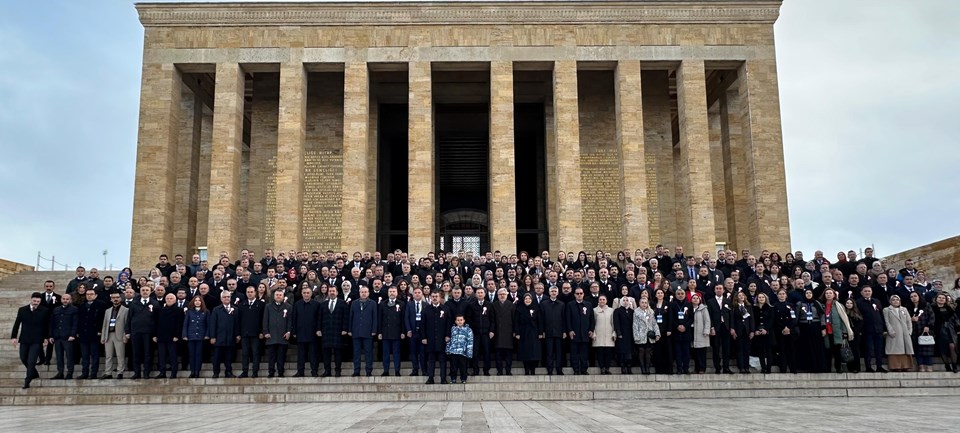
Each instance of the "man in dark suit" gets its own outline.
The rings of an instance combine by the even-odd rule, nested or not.
[[[301,289],[302,298],[293,304],[293,335],[297,343],[297,371],[294,377],[304,377],[306,360],[310,360],[311,373],[313,377],[318,377],[319,362],[316,344],[320,331],[319,327],[319,312],[321,308],[320,303],[312,299],[313,291],[309,287]]]
[[[544,323],[544,328],[546,352],[546,367],[548,375],[553,375],[554,371],[559,375],[564,375],[562,370],[563,364],[562,340],[566,338],[566,329],[564,325],[565,311],[565,304],[558,298],[559,294],[559,290],[556,286],[550,287],[549,298],[541,302],[540,307]]]
[[[77,309],[72,303],[72,295],[64,294],[61,298],[62,303],[51,310],[49,338],[48,343],[54,345],[57,359],[57,374],[51,379],[73,379],[74,363],[74,343],[77,332]],[[66,364],[66,377],[64,373],[64,364]]]
[[[229,378],[234,377],[232,370],[232,361],[235,356],[236,345],[240,340],[240,331],[237,311],[231,303],[232,295],[227,291],[223,291],[220,295],[221,304],[214,308],[209,317],[208,321],[207,334],[214,349],[213,354],[213,378],[219,378],[222,363],[225,373],[224,377]]]
[[[566,304],[565,327],[571,342],[570,346],[571,364],[575,375],[586,375],[588,366],[588,350],[591,343],[591,335],[595,326],[595,318],[593,312],[593,306],[584,300],[584,289],[577,287],[574,293],[576,301]]]
[[[139,379],[144,376],[149,377],[151,366],[151,345],[152,339],[156,334],[156,325],[160,304],[151,298],[151,289],[145,286],[140,288],[140,297],[135,299],[130,303],[125,333],[127,338],[132,341],[133,365],[133,374],[132,379]]]
[[[353,360],[354,366],[353,377],[360,377],[361,355],[365,361],[365,370],[367,377],[372,376],[373,366],[373,354],[372,343],[378,332],[379,326],[379,310],[376,302],[369,298],[369,289],[365,286],[360,286],[358,291],[359,297],[350,307],[348,335],[352,337],[353,347]]]
[[[256,297],[256,288],[248,285],[245,289],[246,299],[238,303],[242,352],[242,371],[239,377],[244,378],[248,377],[249,367],[252,362],[252,377],[257,378],[261,360],[260,345],[263,338],[263,321],[264,303]]]
[[[440,375],[442,384],[448,383],[446,377],[446,369],[445,355],[446,343],[449,339],[451,327],[453,320],[447,309],[440,301],[440,292],[432,292],[430,302],[422,312],[422,332],[421,343],[423,344],[427,362],[426,373],[428,377],[426,384],[435,384],[434,379],[436,364],[440,363]]]
[[[882,366],[885,348],[884,343],[884,334],[886,331],[884,319],[880,302],[876,299],[872,297],[872,288],[868,286],[861,287],[861,298],[854,300],[863,318],[863,323],[862,334],[864,342],[864,351],[863,355],[866,372],[875,372],[871,365],[871,358],[874,359],[877,367],[876,372],[888,372]]]
[[[26,368],[26,376],[24,382],[23,389],[29,388],[32,380],[40,376],[35,366],[42,347],[48,344],[47,338],[49,329],[49,310],[41,305],[43,295],[35,291],[31,296],[30,304],[22,307],[18,311],[11,334],[11,341],[15,348],[19,346],[20,361]]]
[[[273,293],[273,301],[263,307],[262,330],[268,357],[268,377],[273,378],[276,372],[279,377],[283,377],[289,340],[293,327],[291,311],[293,307],[284,301],[284,292],[276,289]]]
[[[732,322],[731,310],[731,294],[726,292],[724,285],[718,284],[714,286],[714,296],[707,296],[706,303],[710,317],[711,325],[710,336],[711,342],[713,362],[716,374],[726,373],[727,374],[733,374],[729,367],[730,349],[730,326]]]
[[[41,305],[49,310],[61,305],[61,295],[56,293],[55,292],[55,282],[51,280],[44,281],[44,291],[42,294]],[[54,345],[48,344],[41,352],[37,365],[41,365],[48,364],[53,358]]]
[[[383,365],[383,372],[381,376],[389,376],[389,362],[392,355],[394,365],[395,375],[400,377],[400,351],[401,343],[405,336],[404,328],[405,308],[404,302],[397,298],[398,291],[396,287],[390,287],[387,291],[387,298],[380,303],[379,312],[380,313],[378,338],[382,343]]]
[[[490,356],[490,339],[489,334],[491,327],[492,303],[487,300],[485,288],[478,288],[475,293],[475,299],[469,303],[467,311],[468,315],[467,323],[470,327],[474,336],[474,355],[471,361],[473,365],[473,376],[479,376],[480,372],[481,357],[483,362],[483,376],[490,376],[491,361]]]
[[[97,291],[89,290],[85,293],[86,301],[78,307],[77,339],[80,345],[82,373],[77,379],[97,378],[99,370],[101,331],[101,327],[105,310],[109,307],[108,303],[103,301]]]
[[[410,344],[410,354],[412,366],[411,376],[415,376],[419,375],[420,371],[426,371],[425,367],[424,346],[422,343],[423,335],[422,321],[423,313],[427,306],[427,302],[423,298],[422,289],[418,288],[413,290],[413,299],[407,306],[405,314],[405,327]]]
[[[322,377],[330,377],[332,371],[336,378],[341,376],[342,358],[342,352],[348,329],[348,306],[346,302],[338,297],[338,289],[334,286],[328,287],[327,298],[320,302],[318,316],[320,336],[322,337],[322,344],[324,371]]]

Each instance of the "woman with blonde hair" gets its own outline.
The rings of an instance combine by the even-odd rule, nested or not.
[[[651,308],[647,298],[641,298],[638,308],[634,311],[632,327],[634,342],[639,349],[638,359],[642,375],[650,375],[651,359],[654,348],[654,343],[660,340],[661,332],[656,319],[657,313]]]
[[[886,328],[885,351],[888,358],[888,364],[891,371],[898,372],[910,371],[913,367],[913,348],[911,339],[913,328],[911,316],[908,310],[901,305],[901,301],[899,295],[891,295],[890,300],[890,306],[883,309],[883,314]]]

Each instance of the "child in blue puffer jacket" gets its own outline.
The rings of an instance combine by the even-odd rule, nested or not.
[[[456,383],[458,371],[461,383],[466,383],[467,379],[467,359],[472,358],[473,354],[474,337],[471,328],[465,326],[465,319],[463,315],[459,315],[455,317],[455,326],[451,327],[450,339],[446,347],[446,353],[451,356],[452,362],[451,383]]]

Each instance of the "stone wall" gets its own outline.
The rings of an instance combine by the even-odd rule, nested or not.
[[[307,251],[332,249],[340,251],[342,225],[341,204],[344,189],[350,190],[350,185],[342,185],[343,171],[342,149],[343,139],[343,112],[344,86],[342,73],[311,73],[308,78],[308,92],[306,124],[306,143],[304,153],[303,249]],[[277,209],[276,212],[285,212],[285,209]],[[275,194],[286,194],[283,190]]]
[[[623,206],[622,173],[620,159],[620,149],[616,140],[616,115],[614,101],[614,71],[579,71],[578,76],[578,89],[580,113],[580,143],[583,232],[583,248],[588,251],[616,251],[622,249],[623,237]]]
[[[960,235],[918,247],[888,256],[884,259],[888,268],[902,269],[907,259],[913,259],[916,268],[925,272],[928,280],[943,279],[945,288],[952,288],[954,280],[960,276]]]
[[[0,259],[0,280],[1,280],[8,276],[27,271],[33,271],[35,267],[15,262],[3,259]]]

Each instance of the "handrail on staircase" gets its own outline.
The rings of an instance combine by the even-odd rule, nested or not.
[[[42,257],[41,253],[42,252],[38,251],[37,256],[37,261],[36,270],[38,271],[45,270],[52,271],[56,270],[56,265],[62,265],[64,271],[69,271],[69,265],[64,263],[57,262],[55,259],[55,255],[53,255],[49,258]],[[41,260],[50,262],[50,266],[48,267],[41,266]]]

